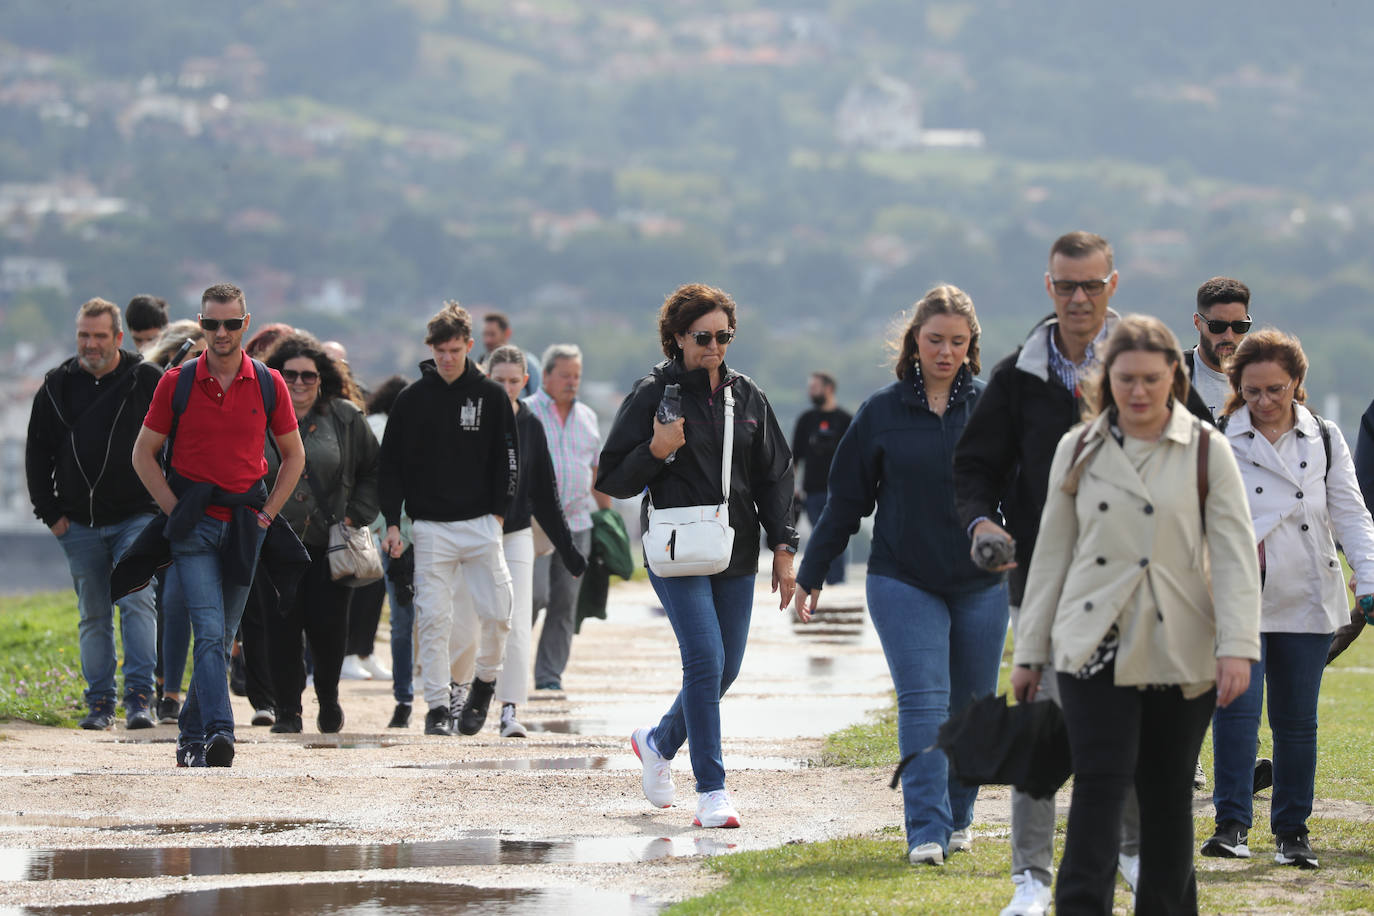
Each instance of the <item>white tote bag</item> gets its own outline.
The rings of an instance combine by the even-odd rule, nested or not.
[[[716,574],[728,568],[733,549],[734,533],[730,525],[728,502],[730,487],[734,432],[734,401],[731,388],[727,386],[723,389],[725,405],[724,436],[721,477],[723,498],[720,504],[656,509],[649,501],[648,526],[642,538],[647,563],[653,573],[662,578]]]

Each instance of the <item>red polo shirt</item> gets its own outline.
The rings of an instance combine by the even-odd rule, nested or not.
[[[212,483],[228,492],[243,493],[266,474],[264,405],[253,361],[242,353],[239,371],[226,392],[210,373],[204,359],[197,359],[195,379],[185,411],[180,416],[172,457],[172,468],[189,480]],[[156,389],[143,424],[152,431],[166,436],[173,426],[172,398],[182,366],[166,371]],[[272,432],[280,437],[298,427],[287,386],[278,372],[270,369],[276,392],[276,405],[271,421]],[[227,509],[212,506],[207,514],[227,521],[231,515]]]

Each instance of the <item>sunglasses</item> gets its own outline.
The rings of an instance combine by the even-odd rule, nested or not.
[[[713,332],[705,331],[686,332],[686,336],[690,337],[697,346],[703,347],[708,346],[713,338],[718,345],[726,346],[734,339],[736,331],[730,329]]]
[[[1252,319],[1248,319],[1230,321],[1207,319],[1199,313],[1194,314],[1202,320],[1211,334],[1222,334],[1229,328],[1238,335],[1245,335],[1252,326]]]
[[[294,370],[288,370],[284,369],[279,371],[284,380],[289,384],[293,384],[298,381],[307,386],[314,386],[319,380],[319,372],[307,370],[298,372]]]
[[[242,317],[219,320],[201,317],[199,320],[200,327],[209,332],[217,332],[222,325],[226,330],[231,332],[241,330],[244,326],[246,318]]]
[[[1081,281],[1059,280],[1050,277],[1050,283],[1056,295],[1067,298],[1073,296],[1076,290],[1081,288],[1088,297],[1099,295],[1105,290],[1112,277],[1111,273],[1106,278]]]

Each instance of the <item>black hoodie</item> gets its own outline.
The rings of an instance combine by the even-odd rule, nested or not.
[[[133,469],[131,455],[162,372],[135,352],[121,350],[118,367],[99,380],[84,370],[75,356],[48,372],[33,402],[26,444],[26,477],[35,515],[50,527],[61,517],[88,526],[112,525],[137,514],[157,512],[157,507]]]
[[[766,533],[769,547],[797,546],[798,538],[790,517],[795,483],[790,450],[766,396],[750,378],[721,366],[722,384],[712,392],[706,369],[687,371],[677,359],[656,365],[651,374],[639,380],[618,411],[599,460],[596,490],[618,498],[633,498],[648,488],[655,507],[664,508],[718,504],[721,496],[721,450],[723,446],[724,401],[719,389],[729,386],[733,392],[735,428],[729,508],[735,543],[729,567],[719,575],[732,576],[757,573],[760,524]],[[654,415],[666,384],[681,384],[686,441],[671,464],[660,460],[650,453]]]
[[[402,507],[413,520],[446,522],[469,520],[489,514],[504,517],[509,513],[518,480],[516,419],[504,388],[487,378],[470,359],[462,375],[451,383],[444,382],[431,359],[419,364],[423,375],[400,392],[389,414],[380,454],[379,490],[381,511],[388,526],[399,525]]]

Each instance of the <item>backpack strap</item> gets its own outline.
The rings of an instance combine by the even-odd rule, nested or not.
[[[201,357],[196,357],[182,363],[172,398],[171,406],[173,417],[172,426],[164,445],[163,458],[164,471],[170,471],[172,454],[180,417],[188,405],[195,377]],[[261,361],[251,357],[259,384],[264,409],[266,430],[270,433],[271,421],[276,405],[276,391],[270,369]],[[268,434],[267,439],[272,442],[275,450],[275,442]]]
[[[1326,421],[1320,417],[1316,417],[1321,434],[1325,454],[1326,464],[1326,470],[1324,474],[1324,481],[1328,478],[1332,462],[1332,438],[1330,428]]]
[[[1201,420],[1197,420],[1198,436],[1196,482],[1202,534],[1206,535],[1206,503],[1209,491],[1209,457],[1210,435]]]

